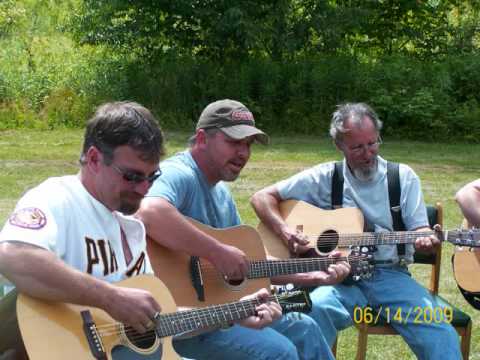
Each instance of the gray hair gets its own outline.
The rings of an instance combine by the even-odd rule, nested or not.
[[[340,141],[342,137],[347,131],[344,126],[345,122],[349,119],[354,124],[359,125],[365,117],[369,117],[378,133],[379,133],[382,128],[382,122],[374,110],[370,106],[365,103],[346,103],[337,106],[337,110],[333,113],[329,132],[334,141]]]

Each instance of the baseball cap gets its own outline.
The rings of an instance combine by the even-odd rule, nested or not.
[[[238,101],[227,99],[223,99],[209,104],[202,112],[197,123],[196,130],[212,128],[217,128],[231,138],[236,140],[240,140],[250,136],[255,136],[255,140],[264,145],[269,144],[269,136],[255,126],[255,121],[253,115],[247,107]]]

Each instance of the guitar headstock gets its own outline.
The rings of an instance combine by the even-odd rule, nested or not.
[[[375,268],[374,263],[374,258],[372,254],[368,251],[362,251],[352,250],[350,254],[347,258],[349,263],[351,267],[351,273],[353,280],[357,281],[363,279],[367,279],[371,277],[373,272]]]
[[[294,290],[292,291],[288,291],[276,296],[275,297],[278,302],[282,308],[283,313],[292,312],[301,312],[306,313],[310,312],[312,308],[312,304],[309,293],[304,290]]]
[[[451,243],[458,246],[473,247],[480,247],[480,229],[476,228],[472,228],[470,229],[466,229],[450,230],[447,232],[447,236],[446,240]]]

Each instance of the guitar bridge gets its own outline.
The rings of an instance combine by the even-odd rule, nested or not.
[[[192,256],[190,259],[190,274],[193,288],[194,288],[197,294],[197,299],[200,301],[205,301],[204,286],[202,275],[201,273],[200,260],[198,256]]]
[[[90,311],[86,310],[81,312],[83,323],[83,329],[87,339],[88,345],[89,343],[90,350],[95,359],[102,360],[107,360],[107,356],[102,343],[100,335],[98,333],[96,325],[92,318]]]

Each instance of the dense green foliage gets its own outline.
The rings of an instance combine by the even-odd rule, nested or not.
[[[254,112],[260,126],[271,132],[326,133],[329,118],[337,103],[348,101],[367,101],[375,107],[385,121],[385,134],[405,138],[478,140],[480,136],[479,96],[480,74],[478,26],[480,5],[477,1],[355,0],[317,1],[307,0],[223,1],[201,0],[154,1],[106,0],[7,0],[0,3],[0,129],[23,127],[46,128],[81,126],[96,105],[108,100],[133,99],[153,109],[165,128],[191,130],[200,111],[211,100],[228,97],[245,102]]]
[[[480,63],[475,55],[453,55],[435,63],[427,63],[417,59],[400,56],[385,57],[375,62],[364,63],[345,56],[318,56],[296,62],[279,63],[268,60],[255,60],[239,63],[228,63],[219,68],[208,61],[203,62],[180,59],[162,60],[148,73],[137,73],[130,80],[130,90],[134,97],[160,111],[163,124],[169,128],[190,128],[204,105],[211,100],[223,97],[232,97],[244,101],[256,113],[258,124],[266,129],[279,132],[318,133],[326,134],[330,115],[337,103],[347,101],[367,101],[377,109],[385,123],[386,134],[399,137],[431,139],[446,139],[453,136],[474,141],[480,132],[480,94],[474,90],[480,88]]]
[[[465,48],[475,34],[470,22],[477,20],[478,5],[475,1],[437,0],[422,1],[412,0],[329,0],[325,1],[305,0],[225,0],[221,1],[201,0],[154,1],[148,0],[84,0],[80,13],[74,20],[76,37],[81,41],[96,44],[108,44],[117,48],[137,51],[150,58],[155,58],[167,53],[182,54],[219,61],[232,60],[244,60],[254,57],[268,58],[274,61],[292,60],[302,56],[310,56],[318,53],[329,54],[362,54],[370,57],[379,55],[406,54],[427,58]]]

